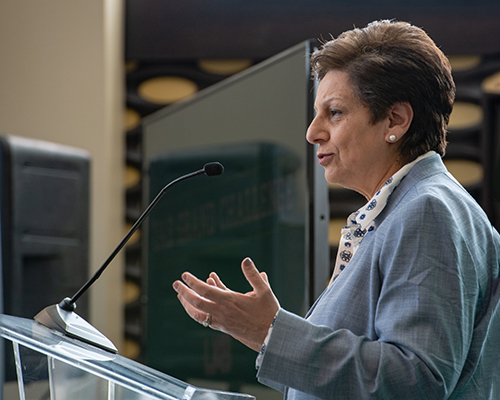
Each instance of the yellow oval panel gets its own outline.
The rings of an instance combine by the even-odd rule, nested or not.
[[[469,128],[481,123],[483,120],[483,109],[478,105],[471,103],[458,101],[454,105],[453,110],[450,116],[450,119],[448,127],[451,129],[460,129]]]
[[[338,247],[338,246],[340,242],[341,233],[341,229],[347,224],[347,217],[345,218],[331,219],[329,223],[329,242],[330,246],[334,246]]]
[[[135,341],[128,339],[127,338],[124,342],[123,356],[133,360],[138,358],[140,354],[140,349],[141,351],[140,345]]]
[[[498,72],[486,78],[485,79],[482,83],[482,87],[483,91],[488,92],[486,93],[500,94],[500,72]]]
[[[140,228],[136,230],[127,243],[127,246],[132,245],[138,243],[141,237],[141,230]],[[124,236],[129,232],[133,225],[127,222],[126,231],[124,235]]]
[[[134,110],[127,108],[125,114],[125,127],[126,131],[129,131],[139,126],[141,119],[141,118],[138,112]]]
[[[202,59],[204,60],[199,60],[198,65],[200,69],[206,72],[219,75],[231,75],[242,71],[246,69],[252,65],[252,60],[246,59]]]
[[[150,102],[157,104],[168,104],[191,98],[198,90],[198,85],[193,81],[182,77],[168,76],[162,76],[147,80],[141,83],[138,88],[138,92],[139,96]]]
[[[482,182],[484,174],[483,166],[477,162],[466,160],[460,160],[449,160],[443,161],[449,171],[463,186],[467,186]]]
[[[477,55],[456,55],[454,56],[449,56],[448,58],[450,62],[452,69],[454,72],[470,70],[480,65],[481,61],[481,56]]]
[[[345,189],[344,187],[336,183],[331,183],[329,182],[327,183],[329,188],[332,189]]]
[[[127,280],[126,280],[124,284],[124,300],[126,304],[132,303],[140,299],[141,291],[139,285],[131,281]]]
[[[139,170],[136,168],[129,166],[128,165],[125,169],[125,185],[126,189],[129,189],[139,184],[141,178],[141,174]]]

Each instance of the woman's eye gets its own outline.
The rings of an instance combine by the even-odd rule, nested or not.
[[[330,109],[330,115],[333,117],[338,116],[340,113],[340,111],[336,109]]]

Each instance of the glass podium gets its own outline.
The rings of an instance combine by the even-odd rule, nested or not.
[[[41,386],[45,399],[56,400],[104,399],[109,400],[145,400],[160,399],[201,400],[256,400],[253,396],[201,388],[196,387],[177,379],[119,355],[111,353],[46,327],[33,320],[0,314],[0,336],[12,343],[14,354],[18,388],[20,400],[30,400],[28,386],[35,384]],[[8,342],[4,342],[7,352]],[[40,398],[39,393],[36,398]]]

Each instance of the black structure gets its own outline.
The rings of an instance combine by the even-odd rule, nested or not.
[[[87,278],[88,270],[89,228],[89,156],[85,151],[47,142],[6,135],[0,137],[0,218],[1,227],[0,302],[3,306],[2,313],[21,317],[32,318],[44,307],[59,301],[70,293],[75,292]],[[6,367],[6,380],[15,379],[11,349],[5,348]],[[88,303],[83,298],[79,303],[78,313],[88,319]]]
[[[328,38],[332,35],[336,36],[354,26],[361,27],[376,19],[395,19],[407,21],[423,28],[442,48],[446,54],[486,54],[498,51],[500,3],[495,0],[479,0],[472,2],[465,0],[421,0],[417,2],[382,0],[375,2],[367,0],[293,0],[257,0],[241,2],[221,1],[215,3],[201,0],[151,0],[147,2],[126,0],[126,58],[143,61],[182,60],[197,58],[242,58],[265,59],[309,38]]]

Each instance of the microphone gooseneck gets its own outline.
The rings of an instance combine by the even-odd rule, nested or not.
[[[140,216],[126,235],[90,280],[85,283],[72,298],[66,298],[59,303],[59,305],[63,310],[70,311],[74,311],[76,308],[76,302],[90,287],[100,276],[111,262],[125,245],[131,237],[147,217],[169,188],[173,185],[183,180],[200,175],[205,174],[208,176],[222,175],[224,168],[219,162],[212,162],[204,165],[204,168],[199,170],[182,176],[172,181],[163,188]]]
[[[72,298],[66,298],[58,304],[51,305],[45,308],[36,315],[34,319],[43,325],[101,348],[114,353],[118,351],[112,342],[94,327],[74,312],[76,308],[76,302],[90,287],[100,276],[118,253],[124,246],[163,196],[168,188],[181,181],[192,177],[204,174],[208,176],[213,176],[222,174],[224,170],[223,166],[219,162],[206,163],[204,168],[173,180],[162,189],[141,215],[126,235],[99,269],[78,291]]]

